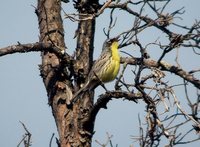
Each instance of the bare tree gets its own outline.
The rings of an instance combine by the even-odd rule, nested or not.
[[[35,43],[21,44],[14,45],[6,47],[0,49],[0,56],[3,56],[15,53],[25,53],[37,51],[42,53],[40,69],[41,75],[47,92],[49,105],[51,106],[53,115],[55,119],[59,135],[59,140],[57,144],[62,147],[79,146],[90,147],[96,116],[101,108],[106,108],[107,103],[112,99],[123,99],[135,102],[142,101],[145,103],[146,118],[144,123],[138,116],[140,127],[139,129],[140,133],[138,136],[133,136],[133,139],[139,142],[140,146],[159,146],[162,140],[167,140],[167,146],[172,146],[194,142],[200,139],[198,135],[190,140],[186,140],[188,135],[193,132],[199,133],[200,129],[199,107],[200,97],[199,88],[200,90],[199,70],[199,66],[189,71],[184,70],[179,62],[179,49],[186,48],[190,51],[192,56],[199,56],[200,43],[200,21],[196,20],[191,27],[175,23],[175,18],[180,18],[184,11],[184,7],[167,14],[165,10],[169,4],[174,2],[167,0],[138,0],[116,1],[108,0],[101,5],[98,0],[81,0],[73,1],[74,7],[78,12],[69,14],[61,7],[61,0],[38,0],[38,6],[34,9],[38,19],[40,34],[39,41]],[[121,59],[122,67],[112,91],[106,91],[99,96],[98,100],[94,104],[94,91],[86,91],[76,103],[70,109],[67,105],[73,96],[84,83],[87,76],[93,64],[94,37],[95,31],[95,22],[97,18],[103,14],[105,10],[110,10],[109,19],[109,27],[103,30],[105,35],[108,39],[118,23],[114,16],[115,11],[119,18],[122,11],[133,18],[132,26],[121,32],[117,32],[116,36],[121,38],[119,49],[128,48],[130,49],[135,48],[138,56],[136,57],[128,51],[122,51],[124,55]],[[67,46],[64,41],[64,35],[63,20],[61,14],[62,10],[65,14],[64,18],[79,24],[74,36],[77,40],[76,48],[74,55],[69,55]],[[147,30],[153,28],[163,33],[155,40],[151,40],[147,43],[141,41],[140,37]],[[175,62],[164,60],[171,52],[176,55]],[[182,100],[177,96],[177,92],[181,89],[185,96]],[[151,57],[156,49],[160,53],[156,60]],[[184,133],[180,130],[189,124],[190,129]],[[195,99],[191,97],[188,91],[192,89],[195,93]],[[179,33],[171,29],[171,25],[175,27],[183,33]],[[145,14],[144,9],[150,9],[152,14]],[[180,79],[181,83],[174,82],[171,78],[176,78]],[[187,101],[187,106],[182,106],[180,101]],[[108,134],[108,142],[110,142],[110,137]],[[97,143],[102,146],[106,144]],[[191,60],[191,56],[186,60]],[[132,80],[127,80],[131,77]]]

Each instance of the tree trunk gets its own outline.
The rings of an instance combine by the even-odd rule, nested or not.
[[[87,93],[78,101],[74,105],[72,108],[68,109],[66,103],[71,99],[73,94],[79,89],[80,85],[84,83],[84,79],[85,79],[92,65],[93,47],[94,36],[95,26],[95,21],[96,20],[92,19],[85,20],[79,21],[77,32],[77,41],[76,56],[76,60],[73,60],[73,70],[66,72],[65,67],[61,59],[53,53],[46,51],[42,52],[42,63],[40,67],[41,75],[48,94],[49,101],[55,121],[57,126],[59,137],[59,146],[64,147],[69,147],[73,146],[78,147],[90,147],[93,131],[94,123],[94,119],[92,122],[88,122],[89,113],[93,105],[93,93]],[[64,37],[64,32],[61,15],[61,1],[57,0],[38,0],[38,8],[36,12],[38,16],[39,27],[40,31],[40,42],[46,43],[50,43],[60,49],[60,52],[63,52],[65,48]],[[93,13],[95,12],[90,10],[91,5],[86,5],[87,1],[83,2],[79,1],[75,4],[79,12],[86,14],[83,16],[87,18],[88,12]],[[72,85],[72,81],[71,79],[73,73],[75,86]],[[84,17],[80,16],[80,20]],[[87,9],[83,9],[84,6]]]

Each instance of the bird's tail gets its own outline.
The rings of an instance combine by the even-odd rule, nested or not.
[[[72,105],[80,98],[83,93],[89,89],[88,84],[89,86],[89,82],[87,82],[84,86],[75,93],[70,102],[70,105]]]

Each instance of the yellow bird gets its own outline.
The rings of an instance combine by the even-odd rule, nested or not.
[[[80,90],[76,92],[71,101],[71,105],[72,104],[77,101],[79,97],[82,93],[86,91],[91,90],[97,87],[101,82],[104,83],[112,81],[117,77],[120,67],[120,56],[118,50],[119,43],[118,42],[118,38],[111,38],[113,39],[108,39],[104,42],[101,54],[92,67],[91,71],[90,71],[87,79],[86,82]]]

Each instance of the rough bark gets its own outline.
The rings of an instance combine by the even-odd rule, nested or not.
[[[80,85],[84,83],[84,80],[88,73],[92,65],[93,46],[95,21],[94,19],[86,20],[79,21],[77,32],[77,38],[76,59],[73,63],[73,68],[70,72],[70,74],[66,72],[65,68],[65,64],[63,64],[62,59],[58,57],[55,53],[47,51],[42,51],[42,63],[40,67],[41,73],[47,92],[49,99],[49,103],[52,108],[53,115],[56,123],[59,135],[59,146],[63,147],[80,146],[88,147],[91,146],[91,138],[92,138],[94,122],[85,123],[86,118],[89,117],[89,111],[93,104],[93,94],[85,94],[83,99],[82,97],[72,108],[68,108],[66,104],[70,99],[75,92],[79,89]],[[38,8],[36,12],[38,16],[39,27],[40,31],[40,42],[45,43],[50,43],[54,46],[60,49],[61,54],[65,48],[64,37],[64,33],[61,15],[61,2],[57,0],[38,0]],[[84,2],[78,1],[75,5],[80,13],[88,14],[94,13],[94,8],[92,7],[98,5],[88,5],[93,3],[86,1]],[[71,75],[74,74],[75,84],[75,88],[72,84]],[[82,19],[81,15],[79,19]]]

